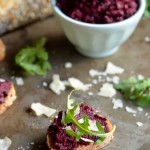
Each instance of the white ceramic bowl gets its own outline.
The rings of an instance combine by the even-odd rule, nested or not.
[[[69,40],[76,48],[80,53],[86,56],[95,58],[104,57],[111,55],[117,51],[120,45],[126,41],[131,35],[135,29],[141,18],[144,12],[146,5],[146,4],[145,0],[139,0],[140,4],[139,8],[135,14],[129,18],[120,22],[109,24],[93,24],[77,21],[69,17],[62,12],[56,5],[56,0],[52,0],[52,6],[55,15],[61,25],[63,29],[65,34]]]

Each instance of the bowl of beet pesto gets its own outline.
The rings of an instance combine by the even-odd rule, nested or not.
[[[146,4],[145,0],[88,0],[53,0],[51,1],[54,13],[64,32],[69,41],[74,45],[78,52],[88,57],[97,58],[109,56],[115,53],[119,49],[120,45],[126,41],[132,34],[137,26],[145,10]]]

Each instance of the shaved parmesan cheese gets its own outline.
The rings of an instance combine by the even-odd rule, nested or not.
[[[98,95],[105,97],[112,97],[116,94],[116,90],[114,88],[112,84],[108,83],[104,83],[102,87],[100,88],[100,92],[98,92]]]
[[[127,106],[125,108],[127,112],[135,114],[136,112],[137,111]]]
[[[89,118],[89,124],[88,129],[92,131],[97,131],[95,132],[99,131],[97,126],[96,125],[96,120],[90,120]],[[79,123],[83,123],[84,122],[83,118],[82,118],[78,120]]]
[[[94,141],[86,138],[81,137],[81,141],[82,140],[86,142],[94,143]]]
[[[105,75],[105,73],[103,72],[99,72],[98,70],[92,69],[90,70],[89,71],[89,75],[92,77],[101,75]]]
[[[83,118],[82,118],[78,120],[79,123],[83,123],[84,122]]]
[[[72,130],[71,126],[66,126],[65,129],[68,130]]]
[[[136,122],[137,126],[139,127],[143,126],[143,123],[139,122]]]
[[[19,77],[16,77],[15,80],[16,80],[16,84],[20,86],[23,85],[24,85],[24,81],[23,78]]]
[[[0,150],[8,150],[8,149],[10,146],[12,142],[11,139],[10,139],[7,137],[3,138],[5,139],[0,139]]]
[[[123,103],[121,99],[115,99],[113,98],[112,102],[114,105],[113,104],[113,109],[123,108]]]
[[[106,77],[106,81],[109,82],[111,82],[115,84],[118,84],[120,79],[118,76],[114,76],[112,77]]]
[[[120,74],[124,72],[124,69],[113,64],[114,63],[108,62],[107,65],[105,72],[107,74]]]
[[[36,114],[37,116],[44,115],[48,117],[49,117],[55,113],[56,111],[57,110],[53,109],[41,104],[42,103],[32,103],[31,108]]]
[[[64,82],[60,80],[60,79],[59,75],[55,74],[54,74],[52,78],[53,79],[52,83],[50,83],[49,87],[52,91],[58,95],[62,94],[61,93],[62,90],[63,92],[66,88]]]
[[[78,79],[73,77],[69,77],[71,78],[68,78],[68,83],[69,81],[70,86],[76,90],[81,90],[86,91],[93,85],[89,84],[85,84]]]
[[[72,63],[70,62],[66,62],[65,64],[65,68],[70,69],[68,68],[72,68]]]
[[[89,118],[89,124],[88,129],[92,131],[97,131],[95,132],[99,131],[97,126],[96,125],[96,120],[90,120]]]
[[[78,115],[80,112],[80,107],[78,106],[74,113],[74,116]]]

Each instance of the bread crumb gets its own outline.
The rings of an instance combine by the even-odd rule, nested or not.
[[[15,80],[16,80],[16,84],[20,86],[24,85],[24,81],[22,77],[16,77]]]
[[[72,68],[72,63],[70,62],[66,62],[64,66],[66,67],[64,68],[70,69],[68,68]]]

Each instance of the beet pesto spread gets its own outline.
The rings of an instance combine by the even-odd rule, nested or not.
[[[63,115],[67,114],[66,113],[66,112],[61,111],[58,113],[58,117],[54,119],[53,123],[49,126],[48,131],[48,136],[53,137],[51,138],[54,148],[60,150],[72,150],[76,148],[80,145],[87,145],[90,143],[81,139],[84,138],[94,142],[96,142],[99,138],[99,137],[91,135],[82,135],[82,137],[78,142],[75,137],[71,136],[68,135],[65,130],[67,127],[67,126],[71,128],[74,132],[77,132],[78,129],[77,129],[76,125],[72,124],[72,123],[65,125],[62,122]],[[105,133],[111,132],[108,130],[110,130],[107,125],[106,118],[99,116],[96,113],[95,115],[94,109],[90,107],[83,104],[80,104],[79,108],[79,112],[74,116],[77,121],[81,120],[82,116],[85,115],[92,121],[98,121],[104,128]]]
[[[8,93],[10,90],[10,86],[11,86],[10,82],[3,80],[5,81],[0,81],[0,104],[3,104],[5,101],[6,96],[7,98]]]
[[[126,19],[130,17],[135,14],[139,6],[139,1],[137,0],[72,0],[74,1],[68,0],[57,0],[57,2],[56,4],[60,9],[63,13],[72,18],[78,21],[95,24],[107,24],[121,21]]]

